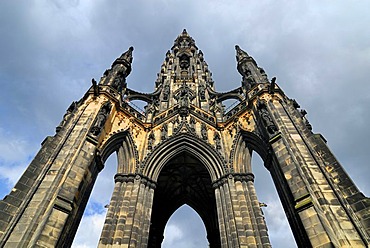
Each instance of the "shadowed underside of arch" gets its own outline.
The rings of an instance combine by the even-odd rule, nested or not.
[[[220,236],[218,228],[217,215],[217,210],[215,196],[210,175],[206,168],[201,161],[185,149],[183,151],[176,154],[165,164],[160,172],[157,182],[157,186],[154,197],[152,212],[151,225],[149,241],[149,247],[160,247],[162,242],[165,225],[172,214],[180,207],[185,204],[193,208],[200,216],[206,227],[207,237],[211,247],[220,247]]]
[[[154,181],[157,181],[159,175],[164,166],[174,157],[181,153],[185,151],[189,153],[194,155],[205,167],[209,174],[212,182],[215,181],[225,174],[225,164],[223,158],[217,153],[213,147],[197,138],[187,133],[177,135],[175,139],[170,139],[166,142],[158,146],[145,161],[144,164],[143,175],[146,176]]]

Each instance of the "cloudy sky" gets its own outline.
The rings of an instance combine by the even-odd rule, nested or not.
[[[323,134],[332,150],[357,185],[366,195],[370,196],[370,186],[368,181],[369,167],[370,114],[368,108],[370,104],[370,47],[369,16],[370,1],[294,1],[179,1],[175,0],[143,1],[62,0],[58,1],[3,1],[0,5],[0,198],[7,194],[38,150],[43,139],[54,131],[71,102],[80,99],[88,88],[93,77],[98,79],[117,57],[130,46],[135,46],[132,74],[127,78],[129,87],[142,92],[151,92],[154,88],[154,82],[167,50],[171,48],[174,40],[185,27],[204,53],[218,91],[226,91],[240,86],[240,77],[236,69],[234,45],[238,44],[252,56],[270,77],[277,76],[277,82],[289,97],[296,99],[307,112],[314,131]],[[96,247],[105,213],[103,206],[109,202],[115,159],[112,155],[99,179],[85,213],[84,228],[79,231],[73,247]],[[256,158],[256,177],[260,200],[269,206],[264,209],[273,247],[295,247],[273,186],[266,182],[271,180]],[[178,210],[166,227],[165,247],[206,247],[205,234],[202,222],[192,209],[185,206]]]

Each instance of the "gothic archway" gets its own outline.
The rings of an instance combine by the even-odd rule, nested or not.
[[[161,247],[165,225],[172,214],[180,207],[185,204],[189,205],[199,214],[205,225],[207,233],[207,238],[211,247],[220,247],[220,236],[217,219],[217,209],[214,191],[209,173],[201,161],[192,154],[184,150],[171,158],[166,164],[161,171],[158,178],[154,196],[151,221],[151,226],[149,234],[149,247]]]
[[[222,175],[224,174],[224,162],[219,154],[208,144],[195,137],[188,133],[183,133],[174,138],[168,140],[157,147],[146,160],[144,165],[143,174],[147,177],[156,182],[156,188],[154,192],[154,196],[151,220],[151,226],[149,234],[149,247],[160,247],[162,242],[165,225],[172,214],[185,203],[194,209],[202,219],[206,227],[207,237],[211,247],[220,247],[220,235],[218,226],[217,209],[214,189],[212,187],[212,183]]]

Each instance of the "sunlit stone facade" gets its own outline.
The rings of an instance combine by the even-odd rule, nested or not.
[[[115,184],[98,247],[160,247],[163,239],[164,228],[170,216],[183,204],[187,204],[197,212],[204,222],[210,247],[271,247],[264,218],[254,185],[254,177],[251,167],[251,155],[254,150],[260,155],[273,179],[297,243],[299,247],[369,247],[370,213],[370,201],[356,187],[326,145],[325,139],[319,134],[314,134],[304,112],[295,100],[288,98],[276,83],[275,78],[269,79],[264,71],[251,56],[236,45],[237,68],[242,77],[242,86],[225,93],[217,92],[204,56],[185,29],[176,39],[172,48],[166,54],[155,84],[154,92],[149,94],[140,93],[126,86],[126,78],[131,71],[133,47],[121,55],[104,74],[99,82],[92,80],[92,86],[80,100],[71,104],[53,136],[45,139],[40,150],[11,192],[0,203],[0,247],[67,247],[71,244],[98,173],[103,169],[105,160],[113,153],[117,154],[117,173],[114,178]],[[129,103],[135,100],[147,102],[144,111],[138,111]],[[237,104],[226,110],[223,101],[235,99]]]

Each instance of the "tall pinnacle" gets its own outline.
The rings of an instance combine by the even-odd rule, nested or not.
[[[128,64],[130,65],[130,69],[131,69],[131,65],[133,58],[132,53],[134,49],[132,46],[118,58],[113,62],[112,67],[117,64],[126,64],[124,65]]]
[[[197,50],[194,39],[187,33],[186,29],[185,28],[179,36],[178,36],[174,42],[174,47],[173,45],[172,49],[179,48],[185,48],[194,47],[195,49],[196,50],[192,49],[193,51]]]
[[[268,82],[267,76],[263,68],[258,67],[256,61],[237,45],[235,46],[236,52],[237,68],[238,72],[242,75],[242,84],[243,88],[247,91],[252,87],[259,83],[263,83]]]

